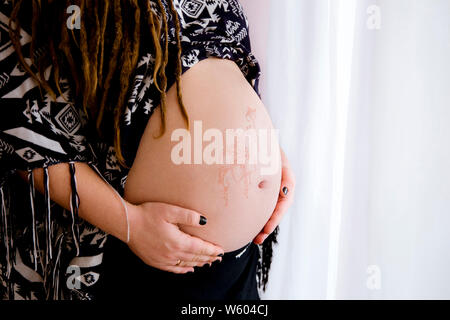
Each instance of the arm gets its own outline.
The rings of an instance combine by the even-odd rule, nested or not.
[[[115,194],[97,174],[86,163],[75,163],[76,171],[78,194],[80,199],[79,216],[95,226],[125,242],[127,238],[127,224],[124,209],[120,201]],[[51,199],[66,209],[70,211],[70,194],[71,196],[70,176],[68,164],[62,163],[49,167],[49,186]],[[35,188],[41,193],[44,194],[43,175],[43,168],[33,170]],[[26,172],[22,171],[18,174],[27,181]],[[135,216],[134,210],[129,209],[130,220]]]
[[[216,260],[218,254],[223,253],[222,249],[212,244],[185,234],[179,230],[177,223],[200,227],[200,214],[194,211],[162,203],[145,203],[141,205],[134,205],[125,201],[128,210],[130,229],[130,240],[128,244],[135,254],[148,264],[163,270],[178,273],[193,271],[193,266],[200,266]],[[125,242],[127,238],[127,224],[125,212],[122,203],[113,189],[102,180],[93,169],[84,163],[75,163],[78,195],[80,199],[79,216],[95,226]],[[66,209],[70,209],[70,175],[68,165],[64,163],[49,167],[49,186],[51,199]],[[43,193],[43,169],[35,169],[33,173],[37,190]],[[174,267],[178,259],[195,262],[182,266]],[[26,171],[18,173],[26,180]]]

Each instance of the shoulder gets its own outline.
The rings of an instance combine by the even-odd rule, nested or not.
[[[241,4],[238,0],[172,0],[180,25],[180,36],[182,53],[181,58],[183,68],[183,72],[189,69],[200,61],[209,57],[214,57],[231,60],[237,64],[248,81],[251,82],[260,77],[260,66],[255,56],[253,55],[249,33],[249,26],[247,17]],[[173,17],[169,22],[170,33],[173,52],[176,52],[175,25]]]

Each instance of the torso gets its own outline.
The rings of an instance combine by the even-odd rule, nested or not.
[[[261,167],[269,167],[260,163],[250,165],[248,157],[243,164],[238,164],[236,157],[232,164],[207,164],[202,157],[202,164],[194,164],[195,158],[194,141],[199,137],[195,128],[194,121],[201,120],[203,134],[209,128],[217,128],[223,134],[223,145],[226,146],[226,129],[272,129],[272,123],[262,103],[254,92],[248,94],[250,86],[243,77],[235,72],[240,72],[233,62],[214,59],[208,59],[201,62],[182,76],[183,100],[190,118],[190,131],[192,146],[191,158],[192,164],[175,164],[171,156],[173,149],[179,142],[170,140],[173,130],[185,127],[183,119],[176,103],[176,96],[174,88],[169,89],[167,100],[167,118],[166,133],[160,138],[154,138],[159,132],[161,118],[160,107],[155,110],[141,139],[138,151],[125,186],[125,197],[129,202],[138,203],[151,201],[168,203],[195,210],[207,217],[208,222],[205,226],[193,227],[179,226],[183,231],[222,246],[226,252],[238,249],[251,241],[261,230],[273,212],[277,201],[280,187],[281,171],[278,165],[271,175],[262,175]],[[228,79],[227,72],[233,81],[220,84],[222,76]],[[210,91],[212,82],[216,82],[215,91]],[[229,98],[230,92],[242,98]],[[203,152],[210,142],[203,142]],[[226,161],[227,149],[223,154],[223,160]],[[279,160],[279,153],[275,153],[275,157]],[[211,106],[212,100],[217,101]],[[212,73],[212,68],[218,72]]]

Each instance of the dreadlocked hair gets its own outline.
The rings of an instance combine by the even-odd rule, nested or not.
[[[166,127],[166,94],[168,82],[166,72],[169,59],[169,33],[168,18],[163,2],[156,0],[156,11],[149,0],[27,0],[25,6],[32,6],[30,57],[30,65],[25,60],[20,43],[20,22],[19,15],[23,6],[23,0],[14,0],[9,25],[10,38],[23,68],[38,83],[42,93],[42,88],[56,101],[56,94],[49,82],[45,79],[44,72],[49,65],[53,65],[53,80],[59,94],[65,99],[60,87],[59,74],[64,65],[68,65],[76,94],[82,104],[86,117],[94,119],[99,136],[104,136],[104,131],[114,129],[113,136],[117,158],[121,165],[127,166],[121,150],[120,137],[120,123],[126,107],[126,100],[130,87],[130,81],[138,61],[141,31],[148,27],[155,55],[153,74],[155,86],[160,93],[161,125],[160,137],[164,134]],[[189,118],[182,100],[181,89],[181,54],[180,23],[172,0],[165,0],[175,25],[177,47],[178,51],[175,71],[177,100],[182,114],[189,130]],[[69,16],[65,11],[72,5],[78,6],[81,20],[80,30],[69,30],[66,23]],[[105,126],[105,113],[113,114],[113,126]],[[35,50],[45,46],[48,50],[42,50],[42,54],[36,55]],[[109,56],[105,60],[105,52]],[[160,14],[154,13],[159,10]]]
[[[273,232],[268,236],[260,247],[261,257],[258,263],[257,268],[257,279],[258,287],[263,291],[265,291],[268,283],[269,273],[271,267],[273,254],[273,246],[278,243],[277,237],[279,232],[279,226],[277,226]]]

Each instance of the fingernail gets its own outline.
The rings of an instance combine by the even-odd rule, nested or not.
[[[199,224],[201,225],[205,225],[207,222],[207,218],[203,216],[200,216],[200,219]]]
[[[221,253],[216,256],[220,257],[223,257],[224,255],[225,254]]]
[[[288,189],[287,187],[283,187],[282,192],[286,195],[287,195],[289,190]]]

